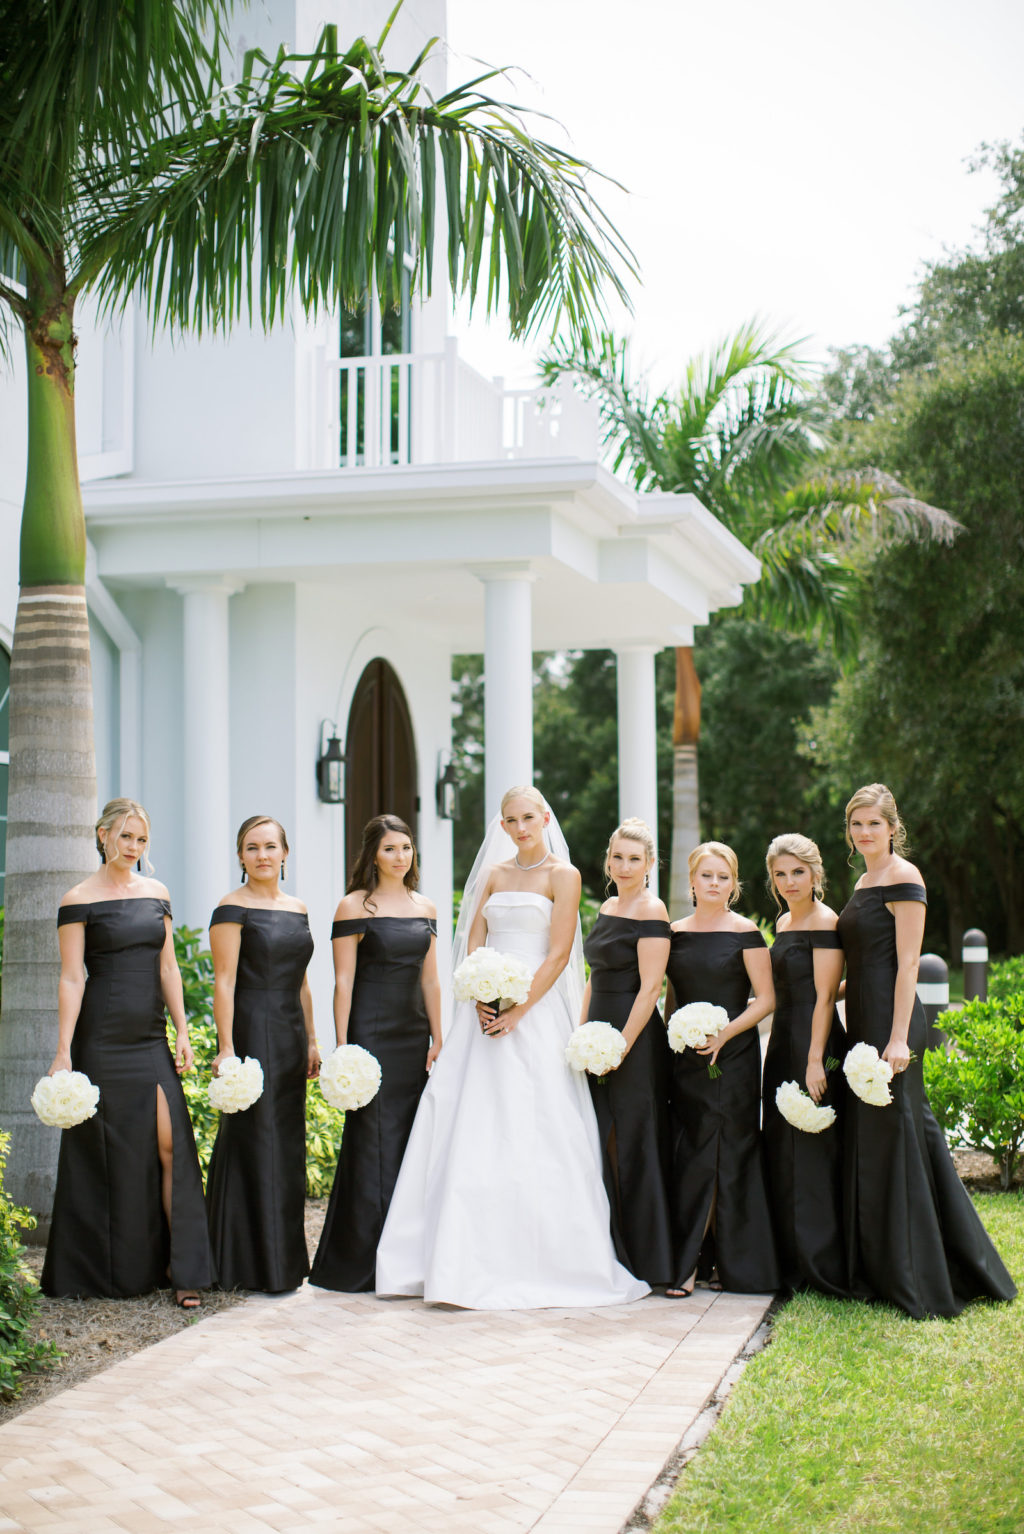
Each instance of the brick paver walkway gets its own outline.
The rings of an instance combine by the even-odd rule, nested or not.
[[[283,1299],[258,1298],[176,1335],[31,1410],[0,1429],[0,1529],[65,1534],[162,1534],[175,1530],[246,1534],[317,1529],[345,1534],[526,1534],[617,1534],[764,1315],[766,1298],[704,1293],[681,1303],[654,1297],[631,1305],[597,1310],[479,1313],[424,1306],[420,1301],[329,1294],[307,1287]]]

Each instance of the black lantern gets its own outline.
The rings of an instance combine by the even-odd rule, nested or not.
[[[460,806],[459,800],[460,792],[460,784],[453,761],[442,752],[439,756],[439,770],[435,788],[437,813],[439,818],[453,821],[458,819]]]
[[[321,726],[320,754],[316,765],[317,789],[320,801],[327,804],[340,804],[344,802],[344,754],[334,721],[324,720]],[[324,735],[329,728],[331,732],[325,743]]]

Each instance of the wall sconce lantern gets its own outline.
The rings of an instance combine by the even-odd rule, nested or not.
[[[441,752],[438,761],[438,775],[436,783],[436,810],[439,818],[453,821],[458,819],[460,810],[460,784],[453,761],[446,753]]]
[[[324,720],[321,725],[320,753],[316,766],[318,799],[325,804],[340,804],[344,802],[344,767],[345,759],[336,725],[332,720]],[[325,733],[328,729],[332,732],[325,742]]]

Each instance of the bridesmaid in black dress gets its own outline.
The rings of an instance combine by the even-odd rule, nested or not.
[[[892,793],[878,782],[858,790],[846,806],[846,840],[864,859],[866,869],[839,918],[839,932],[847,958],[846,1017],[849,1044],[873,1044],[893,1068],[892,1104],[875,1108],[849,1093],[844,1152],[845,1219],[850,1289],[856,1298],[887,1300],[914,1317],[957,1315],[968,1301],[981,1297],[1009,1300],[1017,1292],[954,1168],[946,1142],[927,1101],[922,1078],[927,1024],[915,987],[925,921],[926,892],[919,870],[904,857],[906,837]]]
[[[222,1114],[210,1164],[207,1193],[211,1241],[221,1286],[275,1293],[296,1288],[310,1270],[304,1232],[306,1159],[306,1081],[317,1076],[320,1064],[306,970],[314,949],[305,905],[280,891],[289,847],[283,826],[268,816],[252,816],[243,823],[236,840],[243,884],[220,902],[209,923],[215,974],[214,1011],[219,1047],[213,1071],[230,1055],[258,1058],[265,1078],[262,1096],[246,1111]]]
[[[382,1073],[381,1090],[366,1107],[347,1113],[332,1194],[309,1282],[321,1287],[350,1293],[375,1289],[376,1251],[426,1077],[441,1048],[440,993],[436,957],[436,908],[416,890],[420,873],[409,827],[396,816],[385,814],[373,818],[364,829],[362,847],[345,896],[338,907],[332,931],[335,972],[334,1013],[337,1042],[362,1045],[379,1060]]]
[[[645,821],[627,818],[611,837],[605,860],[605,875],[616,884],[617,895],[605,901],[583,948],[591,971],[584,995],[581,1021],[607,1021],[622,1031],[628,1052],[617,1069],[600,1078],[588,1077],[601,1138],[604,1179],[611,1209],[612,1232],[620,1261],[636,1276],[651,1284],[669,1284],[674,1274],[668,1184],[671,1162],[671,1137],[668,1116],[669,1050],[664,1025],[657,1006],[669,952],[670,929],[665,905],[649,892],[649,874],[656,861],[653,837]]]
[[[812,840],[795,832],[775,837],[766,854],[769,885],[778,906],[784,900],[789,910],[778,919],[776,940],[770,951],[776,1000],[762,1078],[762,1125],[767,1181],[782,1283],[789,1291],[811,1287],[832,1295],[846,1295],[846,1265],[841,1212],[842,1122],[846,1094],[841,1065],[846,1052],[845,1034],[834,1005],[843,969],[843,953],[836,931],[837,914],[823,903],[824,875],[820,851]],[[776,1106],[776,1090],[786,1081],[795,1081],[817,1103],[831,1106],[837,1115],[835,1124],[816,1134],[790,1126]]]
[[[193,1066],[180,975],[174,953],[168,892],[162,883],[134,871],[141,858],[148,864],[149,818],[141,805],[125,798],[107,803],[95,829],[103,868],[66,893],[57,912],[61,965],[58,1000],[59,1038],[50,1074],[62,1069],[83,1071],[100,1090],[97,1115],[62,1134],[51,1228],[40,1287],[50,1296],[129,1297],[172,1283],[179,1306],[192,1310],[201,1304],[197,1291],[214,1281],[199,1164],[179,1074]],[[168,1049],[165,1006],[176,1029],[175,1055]]]
[[[668,973],[671,1009],[697,1001],[724,1006],[731,1023],[699,1052],[689,1048],[672,1056],[672,1107],[674,1131],[672,1186],[676,1232],[675,1274],[669,1296],[687,1297],[698,1279],[712,1286],[742,1292],[768,1292],[778,1288],[778,1271],[763,1171],[760,1132],[760,1052],[757,1024],[772,1011],[774,1000],[768,949],[755,924],[730,910],[740,891],[735,852],[720,842],[705,842],[690,854],[689,869],[695,913],[673,924]],[[710,1078],[707,1067],[717,1064],[720,1074]]]

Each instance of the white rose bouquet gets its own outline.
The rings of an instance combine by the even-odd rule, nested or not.
[[[470,953],[457,968],[453,976],[453,992],[456,1000],[462,1002],[468,1001],[509,1006],[520,1004],[527,999],[532,979],[531,971],[521,959],[483,945]]]
[[[854,1045],[845,1056],[843,1070],[852,1091],[864,1102],[874,1106],[886,1106],[893,1101],[889,1086],[894,1072],[888,1062],[882,1059],[874,1046],[861,1042]]]
[[[264,1078],[260,1062],[254,1057],[241,1058],[231,1055],[220,1062],[217,1075],[211,1079],[207,1095],[211,1107],[223,1113],[232,1113],[246,1110],[258,1100],[264,1090]]]
[[[809,1095],[794,1081],[788,1081],[781,1084],[776,1091],[776,1105],[783,1118],[794,1128],[810,1133],[819,1133],[833,1125],[836,1119],[836,1112],[831,1106],[815,1104]]]
[[[687,1048],[700,1049],[728,1025],[729,1018],[725,1008],[711,1003],[694,1002],[685,1005],[674,1012],[669,1019],[667,1027],[670,1046],[675,1052],[681,1052]],[[720,1068],[716,1065],[709,1064],[708,1075],[715,1079],[720,1073]]]
[[[44,1076],[37,1082],[31,1097],[31,1106],[41,1121],[48,1126],[69,1129],[85,1121],[96,1114],[100,1091],[84,1073],[79,1071],[60,1070],[51,1075]]]
[[[320,1089],[325,1100],[334,1108],[350,1111],[363,1107],[375,1097],[381,1084],[382,1072],[378,1059],[360,1045],[346,1044],[337,1047],[322,1064],[319,1076]]]
[[[587,1071],[596,1076],[601,1077],[618,1067],[625,1055],[625,1042],[621,1032],[607,1021],[589,1021],[575,1029],[565,1049],[565,1058],[570,1067],[577,1072]]]

